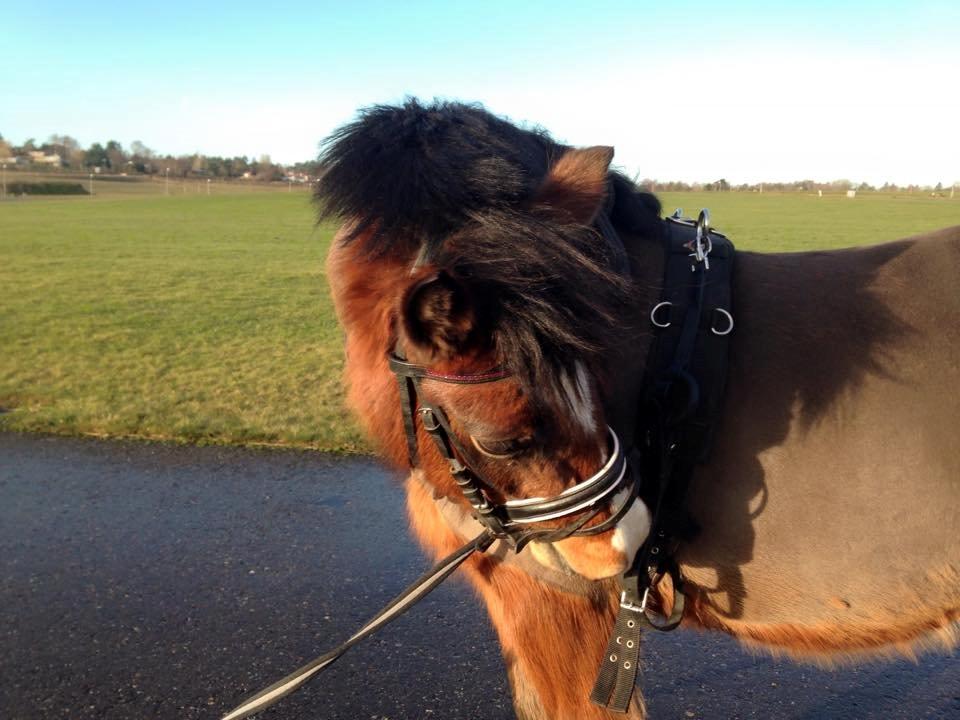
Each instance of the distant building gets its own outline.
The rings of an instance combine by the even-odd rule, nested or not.
[[[857,191],[855,190],[847,190],[846,195],[847,198],[855,198],[856,196]]]
[[[40,165],[47,165],[55,167],[62,167],[63,163],[61,157],[56,154],[47,154],[42,151],[28,151],[29,162]]]

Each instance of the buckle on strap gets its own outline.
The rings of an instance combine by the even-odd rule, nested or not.
[[[645,614],[646,612],[650,591],[650,587],[647,587],[644,591],[640,604],[638,605],[627,599],[627,591],[625,590],[621,592],[620,602],[619,604],[621,608],[634,612]]]

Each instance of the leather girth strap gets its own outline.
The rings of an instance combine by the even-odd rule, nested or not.
[[[643,627],[669,631],[679,626],[684,610],[683,579],[674,555],[681,540],[690,539],[698,530],[685,509],[685,498],[696,465],[707,462],[725,390],[730,333],[733,329],[731,288],[735,251],[728,238],[704,226],[702,214],[699,233],[696,221],[673,217],[664,221],[664,283],[660,301],[650,312],[655,335],[648,355],[638,417],[637,444],[630,461],[640,470],[642,499],[652,511],[653,521],[649,537],[636,555],[633,566],[621,577],[622,594],[619,611],[590,700],[615,712],[627,712],[638,672],[640,634]],[[657,585],[668,575],[673,585],[671,615],[653,613]],[[710,248],[705,258],[695,256],[698,237]]]

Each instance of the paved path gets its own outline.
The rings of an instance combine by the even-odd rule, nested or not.
[[[0,434],[0,718],[5,720],[61,718],[75,720],[216,718],[241,698],[276,679],[350,634],[369,614],[427,566],[406,532],[399,487],[374,463],[301,453],[96,442]],[[652,718],[781,718],[819,720],[847,718],[960,718],[960,658],[929,656],[920,666],[900,662],[829,673],[745,654],[726,638],[683,632],[648,637],[645,691]],[[349,653],[317,681],[261,716],[266,720],[321,718],[333,720],[473,719],[506,720],[512,717],[498,648],[484,613],[463,582],[450,582],[412,612]]]

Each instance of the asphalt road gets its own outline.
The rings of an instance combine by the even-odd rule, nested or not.
[[[399,486],[371,460],[334,458],[310,453],[176,447],[0,434],[0,719],[7,720],[61,718],[73,720],[217,718],[240,700],[340,641],[427,566],[406,531]],[[830,672],[747,654],[726,638],[682,631],[646,638],[644,687],[651,718],[960,719],[960,658],[929,655],[918,665],[902,661]],[[463,582],[451,581],[410,613],[352,651],[318,679],[261,716],[265,720],[316,718],[362,720],[420,718],[505,720],[512,717],[502,662],[485,613]]]

